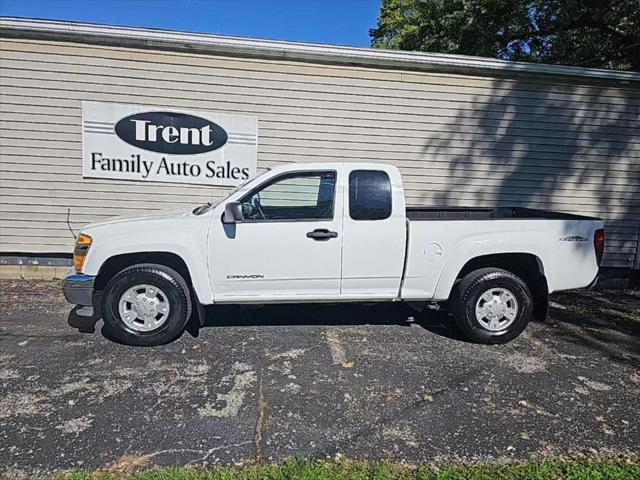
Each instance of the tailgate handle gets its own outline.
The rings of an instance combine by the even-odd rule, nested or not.
[[[338,233],[334,231],[331,231],[327,229],[316,229],[306,234],[307,238],[311,238],[315,240],[327,240],[331,238],[338,238]]]

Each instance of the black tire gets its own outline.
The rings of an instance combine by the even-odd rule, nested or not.
[[[497,344],[506,343],[517,337],[526,327],[532,316],[533,300],[530,290],[524,281],[513,273],[497,268],[482,268],[469,273],[455,285],[450,298],[449,309],[453,315],[455,323],[469,340],[476,343],[489,344]],[[503,288],[512,293],[516,300],[518,306],[514,321],[503,329],[496,331],[488,330],[476,317],[476,305],[482,294],[492,288]]]
[[[184,330],[191,313],[191,303],[189,287],[181,275],[171,268],[156,264],[138,264],[126,268],[113,277],[106,286],[103,294],[102,309],[103,318],[107,331],[117,340],[125,344],[135,346],[156,346],[168,343],[177,338]],[[129,288],[141,284],[145,284],[157,287],[165,293],[169,304],[169,313],[165,321],[157,329],[144,332],[137,331],[129,327],[120,316],[118,304],[121,297]]]

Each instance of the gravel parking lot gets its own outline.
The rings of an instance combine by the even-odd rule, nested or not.
[[[247,464],[262,461],[279,461],[290,456],[380,458],[418,462],[488,461],[547,457],[599,452],[610,455],[638,453],[640,445],[640,291],[572,292],[554,295],[549,321],[533,324],[516,341],[504,346],[473,345],[460,340],[441,312],[413,313],[399,305],[367,306],[272,306],[255,309],[210,307],[207,324],[196,336],[186,333],[175,343],[151,349],[123,347],[101,334],[102,322],[75,316],[55,282],[2,281],[0,287],[0,475],[17,476],[43,474],[57,469],[96,468],[125,471],[141,466],[176,464]]]

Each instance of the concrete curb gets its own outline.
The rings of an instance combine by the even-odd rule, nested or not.
[[[70,267],[66,266],[52,266],[30,265],[0,265],[0,279],[5,280],[50,280],[61,279],[69,271]]]

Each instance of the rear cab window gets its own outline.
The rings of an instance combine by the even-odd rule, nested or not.
[[[377,170],[352,170],[349,176],[349,214],[351,219],[356,220],[382,220],[390,217],[392,210],[392,194],[390,178],[386,172]]]

